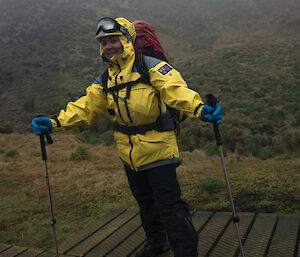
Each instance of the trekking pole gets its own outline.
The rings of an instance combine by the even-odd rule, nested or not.
[[[239,221],[239,217],[236,214],[235,208],[234,204],[231,190],[229,182],[228,175],[225,162],[223,151],[221,136],[219,132],[219,129],[217,124],[215,120],[213,123],[214,131],[216,139],[216,143],[218,147],[218,149],[220,153],[221,161],[224,174],[227,188],[228,195],[231,206],[232,216],[233,222],[235,226],[236,230],[241,253],[242,257],[245,257],[242,243],[238,225]],[[206,94],[207,104],[215,108],[217,101],[217,100],[213,94],[208,94],[207,96]]]
[[[46,184],[48,196],[49,207],[51,220],[51,224],[53,232],[53,236],[55,247],[56,253],[56,257],[58,257],[59,256],[57,243],[56,236],[56,231],[55,226],[56,220],[55,220],[53,211],[51,194],[50,190],[50,186],[48,174],[47,163],[47,157],[46,152],[45,141],[44,137],[46,137],[48,143],[52,145],[53,141],[49,134],[45,133],[46,134],[41,133],[43,134],[40,134],[40,143],[41,147],[42,159],[44,162],[45,172]],[[37,116],[40,117],[42,116]]]

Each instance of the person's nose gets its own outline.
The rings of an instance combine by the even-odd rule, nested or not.
[[[108,50],[112,48],[112,44],[110,43],[106,43],[104,47],[103,45],[103,50]]]

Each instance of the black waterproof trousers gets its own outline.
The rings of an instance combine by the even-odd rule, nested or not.
[[[166,239],[166,234],[168,236],[172,251],[174,252],[174,257],[194,257],[198,256],[197,249],[198,236],[192,223],[187,204],[181,199],[181,192],[176,175],[176,165],[167,165],[143,171],[136,172],[127,167],[125,169],[131,190],[140,207],[140,213],[142,224],[146,234],[148,241],[153,242]]]

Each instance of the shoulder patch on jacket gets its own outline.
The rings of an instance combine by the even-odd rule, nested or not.
[[[164,75],[167,74],[171,69],[172,71],[172,66],[171,68],[168,64],[165,64],[165,65],[158,69],[158,71]]]

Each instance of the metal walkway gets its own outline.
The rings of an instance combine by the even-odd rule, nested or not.
[[[90,257],[129,257],[134,256],[137,250],[140,249],[145,241],[145,236],[142,228],[138,211],[130,210],[113,210],[100,218],[96,222],[89,225],[59,245],[60,256],[79,257],[83,256]],[[281,215],[262,213],[238,213],[240,219],[239,226],[242,238],[245,255],[247,257],[300,257],[300,215]],[[236,257],[240,256],[236,231],[231,218],[231,213],[227,212],[196,212],[193,216],[193,222],[196,229],[199,233],[199,238],[198,247],[199,257]],[[39,250],[0,244],[0,257],[12,257],[16,256],[21,257],[55,257],[54,251],[49,253],[43,252]],[[158,257],[172,257],[172,253],[164,253]]]

